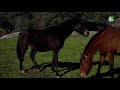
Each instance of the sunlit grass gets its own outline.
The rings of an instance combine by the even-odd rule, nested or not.
[[[19,61],[16,54],[16,46],[17,38],[15,39],[8,39],[0,40],[0,78],[53,78],[55,77],[51,69],[52,55],[52,51],[41,53],[38,52],[36,55],[36,61],[39,63],[37,64],[42,64],[45,66],[46,64],[46,68],[41,72],[38,72],[36,69],[36,68],[28,70],[26,73],[27,74],[22,75],[20,74],[19,65]],[[79,67],[80,57],[83,52],[85,47],[89,40],[90,40],[91,36],[87,37],[87,38],[83,36],[79,35],[73,36],[72,35],[68,38],[67,38],[64,44],[64,47],[60,50],[59,55],[59,68],[60,72],[59,72],[62,78],[80,78],[80,72]],[[29,56],[30,52],[30,48],[29,48],[26,53],[24,59],[24,64],[23,62],[24,69],[28,69],[34,66],[34,65],[31,60]],[[98,64],[94,64],[92,68],[88,76],[88,77],[92,77],[92,76],[96,75],[97,70],[98,66]],[[119,68],[120,66],[120,58],[119,56],[115,56],[115,62],[114,64],[115,68]],[[109,66],[106,66],[104,65],[101,70],[101,73],[105,73],[109,71]],[[94,57],[93,62],[95,62],[99,61],[99,52],[97,52]],[[102,78],[109,78],[109,76],[106,76]]]

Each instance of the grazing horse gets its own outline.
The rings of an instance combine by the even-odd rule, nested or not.
[[[18,38],[17,47],[17,54],[20,61],[20,68],[21,72],[24,72],[23,67],[22,65],[24,56],[26,51],[30,45],[31,49],[30,57],[37,68],[39,69],[37,62],[35,60],[35,56],[36,52],[42,52],[53,51],[53,55],[52,68],[53,72],[55,72],[57,76],[59,76],[58,71],[58,54],[59,50],[63,47],[65,39],[74,31],[78,32],[78,33],[83,35],[87,37],[89,34],[88,30],[83,26],[85,25],[82,25],[81,20],[80,18],[76,17],[73,18],[57,25],[48,27],[48,28],[40,30],[38,29],[30,28],[20,33]]]
[[[120,54],[120,29],[115,28],[111,26],[107,25],[105,28],[93,36],[86,46],[84,52],[82,56],[81,54],[80,65],[80,75],[82,78],[86,78],[92,67],[92,61],[93,57],[98,50],[100,53],[100,64],[98,66],[98,70],[97,72],[99,75],[101,66],[102,65],[106,56],[108,56],[110,68],[110,72],[112,79],[114,76],[114,55],[116,54]]]

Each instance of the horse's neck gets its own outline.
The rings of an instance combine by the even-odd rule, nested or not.
[[[93,57],[98,50],[98,48],[94,46],[96,44],[91,44],[85,49],[84,54],[85,55],[89,56],[88,57],[88,58],[93,59]]]
[[[71,35],[73,31],[74,31],[72,27],[71,28],[69,27],[63,27],[65,28],[61,28],[60,33],[64,36],[64,40],[65,39]]]
[[[71,35],[73,31],[72,29],[69,29],[69,31],[65,31],[64,37],[65,39]],[[67,30],[68,30],[68,29],[67,28]]]

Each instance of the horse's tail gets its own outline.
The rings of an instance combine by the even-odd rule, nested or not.
[[[27,38],[27,32],[25,31],[26,32],[21,32],[19,35],[17,43],[17,48],[16,48],[17,50],[17,54],[18,58],[20,61],[21,63],[23,60],[23,58],[26,51],[28,47]]]

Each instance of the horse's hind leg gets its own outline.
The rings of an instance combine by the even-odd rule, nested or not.
[[[27,49],[26,47],[23,51],[23,52],[20,56],[19,61],[20,59],[20,68],[21,74],[24,74],[25,72],[23,68],[23,62],[25,53]]]
[[[31,49],[30,57],[32,60],[32,61],[38,70],[40,71],[40,70],[39,66],[35,60],[35,56],[36,52],[35,50]]]
[[[106,54],[108,55],[109,62],[110,68],[111,79],[112,78],[114,78],[114,55],[115,54],[111,53]]]

